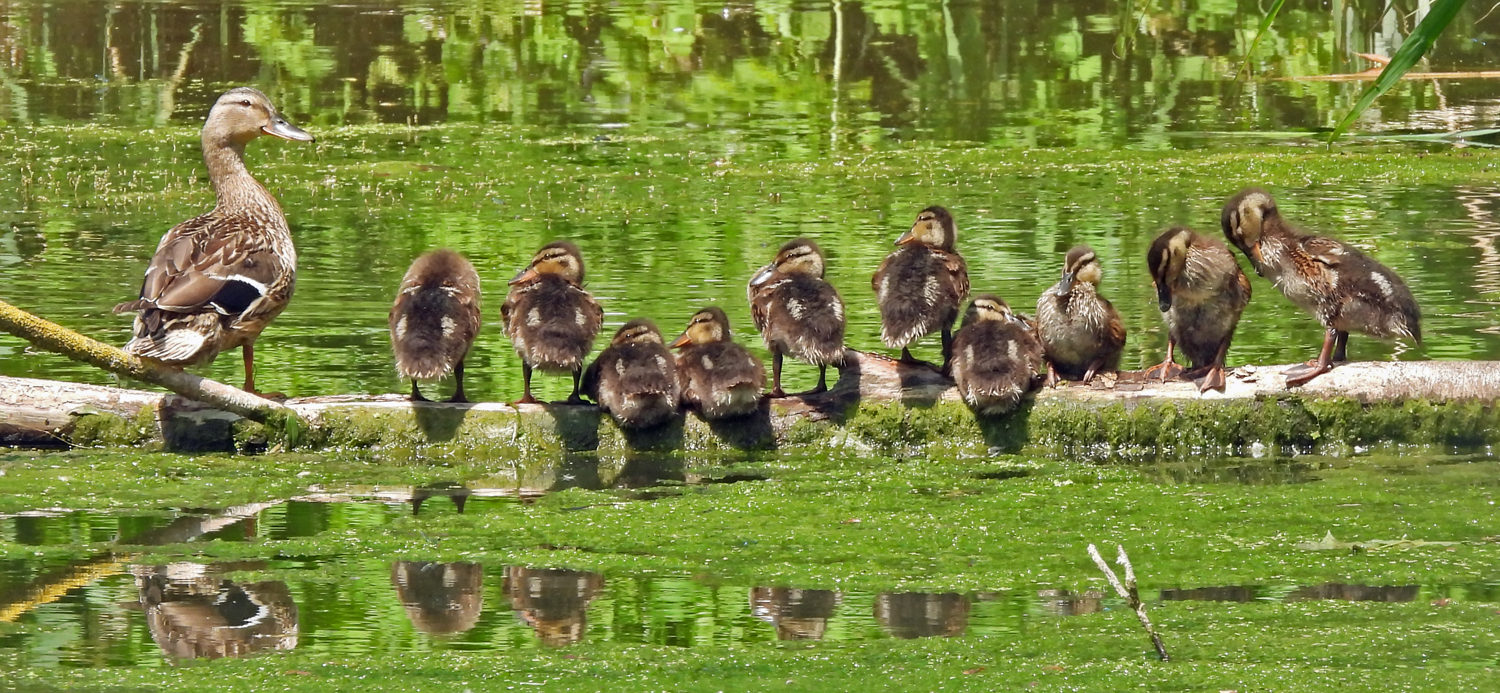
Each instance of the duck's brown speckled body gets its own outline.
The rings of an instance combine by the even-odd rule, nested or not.
[[[524,395],[517,403],[536,403],[530,388],[533,369],[549,373],[571,373],[574,378],[574,387],[567,403],[582,403],[579,387],[585,360],[602,325],[603,312],[599,305],[583,287],[584,265],[579,248],[567,241],[556,241],[541,248],[528,266],[509,282],[511,287],[501,312],[505,330],[523,363]]]
[[[716,419],[747,415],[759,410],[765,379],[763,363],[747,349],[732,340],[727,315],[718,307],[708,307],[701,310],[692,317],[684,333],[669,346],[678,350],[676,370],[684,404],[706,419]]]
[[[1097,287],[1102,278],[1102,269],[1093,250],[1084,245],[1070,250],[1066,257],[1061,281],[1043,293],[1038,302],[1036,320],[1040,340],[1044,348],[1048,371],[1047,384],[1053,387],[1060,378],[1081,380],[1087,384],[1097,372],[1117,371],[1126,338],[1126,332],[1119,313],[1109,301],[1098,294]]]
[[[909,344],[936,330],[941,332],[943,353],[943,370],[947,370],[951,356],[952,326],[969,291],[969,283],[965,261],[955,250],[956,226],[950,213],[944,207],[935,206],[922,210],[913,226],[896,241],[899,248],[887,256],[873,276],[872,285],[876,293],[882,323],[881,338],[888,347],[902,349],[902,362],[917,363],[909,351]]]
[[[202,150],[218,202],[212,211],[173,227],[161,240],[145,274],[139,299],[114,306],[115,313],[137,312],[127,353],[169,365],[188,366],[212,362],[220,352],[242,346],[246,373],[245,390],[254,392],[253,346],[260,333],[287,305],[294,291],[297,256],[285,217],[276,199],[244,168],[243,153],[247,142],[264,134],[295,141],[312,141],[312,136],[286,122],[263,93],[243,86],[222,94],[210,111],[202,132]]]
[[[1158,306],[1168,327],[1169,336],[1167,358],[1163,363],[1147,370],[1147,377],[1174,378],[1183,371],[1174,361],[1174,352],[1178,347],[1187,355],[1194,369],[1186,374],[1189,379],[1201,378],[1200,391],[1225,387],[1224,361],[1241,315],[1251,298],[1250,284],[1231,251],[1222,243],[1183,227],[1174,227],[1161,234],[1149,248],[1147,261],[1158,295]]]
[[[1014,314],[1005,302],[993,294],[984,294],[975,298],[967,310],[962,325],[953,338],[952,374],[960,396],[976,414],[990,416],[1008,413],[1019,404],[1023,396],[1035,386],[1037,373],[1043,362],[1043,349],[1032,327],[1024,317]]]
[[[1247,255],[1258,274],[1271,280],[1282,293],[1295,304],[1313,314],[1325,328],[1324,345],[1318,359],[1286,371],[1288,385],[1300,385],[1331,369],[1333,362],[1344,360],[1348,333],[1352,331],[1384,339],[1409,338],[1421,343],[1420,310],[1408,287],[1393,271],[1346,243],[1326,237],[1303,234],[1282,218],[1271,195],[1260,189],[1246,189],[1230,199],[1223,209],[1221,224],[1225,237]]]
[[[843,366],[845,320],[843,302],[834,287],[823,279],[824,259],[818,246],[809,239],[799,238],[784,244],[771,264],[760,269],[752,278],[747,289],[755,325],[773,356],[773,389],[769,397],[785,397],[780,381],[783,356],[789,355],[819,367],[819,384],[809,394],[826,391],[826,369],[828,365]]]
[[[661,425],[677,414],[680,397],[674,358],[665,345],[658,329],[649,319],[635,319],[622,326],[605,349],[589,367],[583,378],[583,391],[611,415],[622,427],[640,429]]]
[[[415,260],[404,277],[389,315],[389,325],[397,372],[412,382],[412,399],[424,402],[417,381],[441,379],[452,372],[456,378],[456,390],[450,402],[466,402],[463,385],[464,360],[476,337],[482,323],[480,279],[473,265],[461,255],[451,250],[441,249],[424,254]]]

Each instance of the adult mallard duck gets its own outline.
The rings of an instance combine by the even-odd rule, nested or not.
[[[724,311],[716,307],[707,307],[693,315],[685,331],[670,346],[678,351],[676,370],[684,403],[708,420],[751,414],[759,408],[765,381],[763,363],[742,346],[732,341],[728,319]]]
[[[1393,271],[1353,247],[1333,238],[1303,234],[1283,220],[1272,197],[1262,189],[1246,189],[1229,200],[1222,211],[1221,224],[1225,236],[1249,258],[1258,275],[1269,278],[1291,302],[1312,313],[1325,326],[1325,342],[1318,358],[1285,371],[1288,386],[1302,385],[1332,368],[1332,363],[1345,360],[1348,335],[1351,330],[1382,339],[1410,338],[1421,343],[1420,310],[1408,287]]]
[[[476,337],[482,323],[480,279],[473,265],[461,255],[451,250],[439,249],[422,255],[413,263],[404,277],[389,316],[389,325],[398,374],[412,381],[412,400],[427,401],[419,391],[418,380],[437,380],[453,372],[457,381],[455,393],[448,402],[467,402],[463,388],[464,360]]]
[[[842,366],[844,359],[844,341],[845,323],[843,302],[834,287],[823,279],[825,264],[820,248],[811,240],[800,238],[788,242],[781,247],[772,263],[760,269],[751,279],[747,288],[755,325],[773,356],[773,390],[767,395],[775,399],[786,396],[781,384],[782,359],[787,354],[819,367],[819,385],[804,394],[814,394],[826,391],[826,369],[828,365]]]
[[[1146,370],[1147,378],[1155,376],[1164,380],[1182,375],[1192,380],[1202,379],[1199,385],[1200,392],[1225,387],[1224,361],[1239,320],[1251,297],[1251,287],[1230,250],[1222,243],[1183,227],[1173,227],[1157,237],[1148,251],[1148,266],[1158,293],[1159,308],[1168,327],[1169,338],[1166,361]],[[1194,368],[1185,374],[1174,360],[1174,351],[1178,346],[1186,353]]]
[[[603,408],[624,428],[649,428],[666,422],[678,412],[680,394],[674,360],[655,324],[648,319],[636,319],[628,322],[619,329],[609,344],[589,367],[583,378],[583,391]]]
[[[584,362],[602,325],[603,313],[599,305],[583,287],[584,265],[579,248],[567,241],[557,241],[541,247],[528,266],[510,281],[511,288],[501,311],[505,329],[523,363],[524,395],[517,403],[536,403],[530,389],[533,368],[549,373],[572,373],[574,381],[573,391],[567,401],[570,405],[583,403],[579,388]]]
[[[1102,278],[1102,269],[1094,251],[1086,246],[1077,246],[1067,253],[1061,280],[1043,293],[1038,302],[1036,321],[1047,364],[1047,386],[1055,386],[1060,378],[1081,379],[1086,385],[1098,371],[1117,371],[1126,338],[1126,332],[1118,312],[1109,301],[1098,294],[1097,287]]]
[[[953,340],[952,374],[961,398],[978,415],[999,415],[1014,410],[1025,394],[1033,389],[1036,375],[1043,361],[1043,349],[1026,318],[1015,315],[1003,300],[993,294],[983,294],[973,299]]]
[[[294,141],[312,141],[314,137],[285,121],[263,93],[243,86],[222,94],[209,112],[201,134],[202,148],[217,202],[212,211],[174,226],[161,240],[148,267],[138,299],[116,305],[114,313],[136,312],[132,338],[124,348],[127,352],[149,360],[180,367],[211,363],[220,352],[242,346],[245,371],[245,391],[255,392],[253,349],[260,332],[287,306],[294,289],[297,256],[285,218],[276,198],[245,169],[243,154],[246,143],[264,134]]]
[[[911,228],[897,239],[898,249],[887,256],[873,276],[872,285],[876,293],[882,321],[881,338],[889,348],[901,348],[901,362],[909,364],[921,363],[910,354],[909,344],[936,330],[941,330],[943,360],[942,371],[947,372],[951,358],[952,326],[969,291],[969,282],[964,260],[955,250],[956,228],[951,214],[942,206],[932,206],[923,210]]]

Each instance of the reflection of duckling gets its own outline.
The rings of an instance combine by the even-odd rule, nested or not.
[[[212,107],[202,130],[202,150],[217,200],[214,210],[173,227],[163,237],[147,269],[139,299],[116,305],[114,313],[137,311],[132,338],[124,348],[128,353],[177,367],[211,363],[220,352],[242,346],[246,377],[244,390],[255,393],[253,350],[257,337],[289,303],[295,286],[296,253],[285,217],[276,199],[244,168],[243,153],[246,142],[264,134],[294,141],[312,141],[314,137],[284,120],[264,93],[242,86],[223,93]]]
[[[603,313],[599,305],[583,287],[584,266],[580,251],[571,242],[557,241],[542,247],[528,266],[509,283],[512,287],[502,308],[502,318],[506,331],[523,363],[524,395],[517,403],[536,403],[531,391],[532,370],[537,369],[550,373],[573,373],[574,389],[567,402],[575,404],[582,403],[579,388],[584,362],[602,325]]]
[[[1102,278],[1102,269],[1093,250],[1085,246],[1078,246],[1070,250],[1066,257],[1061,281],[1044,292],[1038,301],[1036,320],[1040,339],[1045,351],[1048,387],[1055,385],[1059,378],[1081,379],[1086,385],[1098,371],[1117,371],[1126,338],[1126,332],[1118,312],[1109,301],[1097,293],[1097,286]]]
[[[882,626],[894,637],[904,639],[938,636],[950,637],[962,635],[966,629],[970,606],[970,598],[954,593],[931,594],[927,593],[886,593],[878,596],[875,607],[875,615]]]
[[[1291,302],[1312,313],[1325,327],[1324,346],[1318,358],[1285,371],[1287,385],[1302,385],[1331,369],[1333,362],[1345,361],[1348,332],[1355,331],[1382,339],[1410,338],[1421,344],[1420,310],[1408,288],[1396,273],[1353,247],[1335,239],[1302,234],[1282,218],[1271,196],[1263,190],[1250,188],[1235,195],[1224,207],[1221,219],[1224,235],[1247,256],[1258,274],[1271,280]]]
[[[778,640],[822,640],[828,623],[840,601],[840,594],[831,590],[756,587],[751,590],[750,599],[753,614],[758,618],[775,626]]]
[[[597,596],[604,586],[603,576],[597,573],[567,570],[540,569],[514,566],[507,569],[504,589],[520,619],[532,626],[543,643],[552,646],[561,646],[579,642],[583,637],[586,626],[588,604]]]
[[[1156,375],[1163,380],[1177,376],[1183,370],[1174,363],[1174,349],[1180,345],[1195,369],[1185,375],[1190,379],[1201,377],[1200,391],[1225,388],[1224,362],[1239,319],[1251,296],[1250,284],[1230,251],[1220,242],[1183,227],[1173,227],[1156,238],[1148,252],[1148,266],[1158,293],[1159,307],[1168,326],[1169,337],[1166,361],[1146,370],[1147,378]]]
[[[645,428],[663,423],[676,414],[680,395],[673,357],[663,343],[663,338],[654,323],[646,319],[635,319],[622,326],[605,349],[589,367],[583,378],[582,391],[596,401],[624,427]]]
[[[964,259],[954,250],[956,228],[951,214],[944,207],[934,206],[922,211],[913,226],[896,241],[899,248],[886,257],[874,275],[872,282],[877,298],[882,320],[882,339],[888,347],[902,349],[901,361],[908,364],[919,363],[910,353],[908,345],[935,330],[942,330],[943,370],[947,372],[952,356],[952,326],[959,313],[960,305],[969,292],[969,282]]]
[[[773,389],[769,396],[775,398],[786,396],[781,384],[782,357],[787,354],[819,367],[819,381],[817,387],[803,394],[814,394],[826,391],[826,369],[828,365],[842,366],[844,359],[844,306],[836,290],[823,279],[825,263],[819,247],[811,240],[800,238],[783,244],[772,263],[759,270],[750,281],[748,291],[754,322],[773,358]]]
[[[392,564],[391,580],[412,624],[424,632],[435,634],[450,634],[468,631],[476,625],[482,611],[482,568],[479,564],[462,562],[440,563],[398,561]]]
[[[953,341],[952,374],[960,395],[975,413],[981,415],[1001,415],[1014,409],[1025,393],[1032,389],[1037,371],[1043,360],[1043,350],[1031,327],[1024,318],[1016,316],[1005,302],[993,294],[984,294],[975,298],[968,308],[961,327]]]
[[[686,330],[670,347],[679,350],[676,362],[676,370],[684,403],[705,418],[712,419],[746,415],[756,411],[760,405],[765,378],[763,364],[748,349],[732,341],[727,315],[718,307],[707,307],[693,315]]]
[[[418,380],[437,380],[452,372],[456,379],[456,390],[450,402],[466,402],[463,386],[464,358],[472,345],[482,322],[480,306],[480,278],[471,263],[454,251],[443,249],[423,254],[413,263],[404,277],[388,319],[398,374],[412,381],[412,400],[425,401],[418,388]]]

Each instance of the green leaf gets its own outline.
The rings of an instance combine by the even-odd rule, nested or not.
[[[1274,1],[1259,27],[1256,35],[1245,55],[1244,63],[1236,73],[1237,80],[1242,71],[1248,78],[1251,59],[1258,44],[1272,23],[1284,4],[1286,0],[1274,0]]]
[[[1356,103],[1340,121],[1331,134],[1327,142],[1331,145],[1360,114],[1371,105],[1375,99],[1390,89],[1418,62],[1465,4],[1465,0],[1435,0],[1427,14],[1402,44],[1374,82],[1365,89]]]

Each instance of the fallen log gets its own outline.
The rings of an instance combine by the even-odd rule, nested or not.
[[[686,449],[697,451],[818,447],[905,454],[921,450],[975,453],[1023,451],[1181,456],[1209,453],[1272,454],[1323,449],[1338,451],[1380,444],[1475,448],[1500,443],[1500,362],[1347,363],[1301,388],[1287,388],[1279,366],[1233,368],[1225,391],[1201,393],[1190,382],[1148,383],[1136,372],[1101,378],[1088,387],[1075,383],[1040,391],[1007,417],[976,419],[958,400],[950,381],[929,368],[907,366],[880,355],[850,351],[847,366],[828,393],[770,401],[757,415],[734,421],[704,422],[691,415],[649,432],[621,431],[593,405],[412,403],[403,395],[347,395],[293,398],[284,404],[309,426],[298,441],[232,414],[172,395],[50,381],[0,377],[0,432],[10,445],[151,446],[166,450],[367,449],[389,454],[458,454],[524,461],[567,454],[639,454]],[[517,483],[530,474],[517,466]]]

